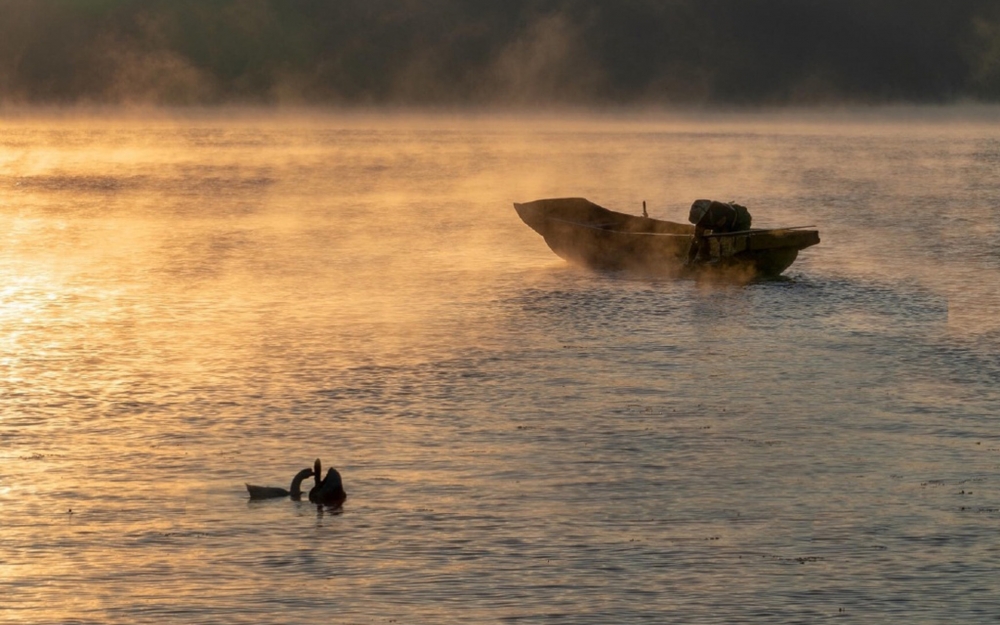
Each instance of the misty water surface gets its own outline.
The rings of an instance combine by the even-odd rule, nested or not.
[[[364,116],[216,116],[189,118],[7,119],[0,139],[0,623],[556,622],[573,623],[994,622],[1000,612],[1000,502],[998,414],[1000,135],[996,125],[954,116],[741,116],[549,119]],[[817,225],[823,243],[802,253],[783,280],[738,287],[590,272],[565,265],[517,218],[510,203],[571,194],[615,209],[682,221],[693,198],[736,200],[751,208],[755,225]],[[243,482],[282,485],[317,456],[341,470],[350,496],[341,514],[286,500],[248,502]]]

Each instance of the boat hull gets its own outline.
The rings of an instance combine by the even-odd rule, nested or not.
[[[779,275],[795,261],[800,250],[819,243],[818,232],[814,230],[788,229],[752,230],[734,233],[707,235],[709,259],[689,265],[685,262],[695,233],[692,225],[629,215],[609,210],[581,198],[557,198],[514,204],[517,213],[526,224],[541,235],[552,251],[569,262],[592,268],[675,275],[711,272],[742,278],[771,277]]]

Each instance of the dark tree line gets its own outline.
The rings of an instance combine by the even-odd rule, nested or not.
[[[455,105],[620,104],[773,104],[833,102],[947,102],[961,99],[1000,100],[1000,9],[995,0],[569,0],[71,0],[0,0],[0,103],[146,103],[153,104],[298,103]]]

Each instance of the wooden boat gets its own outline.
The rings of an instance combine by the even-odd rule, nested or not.
[[[599,269],[619,269],[659,274],[678,275],[709,272],[727,273],[742,278],[771,277],[779,275],[793,263],[801,249],[820,243],[817,230],[797,228],[773,229],[753,229],[727,233],[710,233],[706,235],[709,245],[709,257],[688,265],[687,257],[694,235],[693,225],[630,215],[609,210],[582,198],[554,198],[514,204],[517,213],[524,222],[543,237],[548,245],[558,256],[572,263]]]

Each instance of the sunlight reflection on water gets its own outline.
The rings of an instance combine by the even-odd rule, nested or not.
[[[15,122],[0,135],[0,382],[0,504],[3,508],[0,622],[295,622],[325,618],[337,621],[810,622],[835,617],[848,621],[977,622],[996,617],[1000,444],[993,427],[1000,405],[995,241],[1000,191],[995,182],[997,131],[936,123],[911,133],[866,123],[831,128],[736,122],[547,124],[479,121],[341,119],[310,120]],[[785,280],[737,287],[589,272],[562,264],[515,216],[510,202],[577,194],[617,209],[682,220],[692,198],[710,195],[747,203],[759,225],[816,223],[824,243],[803,252]],[[317,456],[342,470],[350,497],[342,515],[289,501],[247,502],[244,482],[282,485]]]

